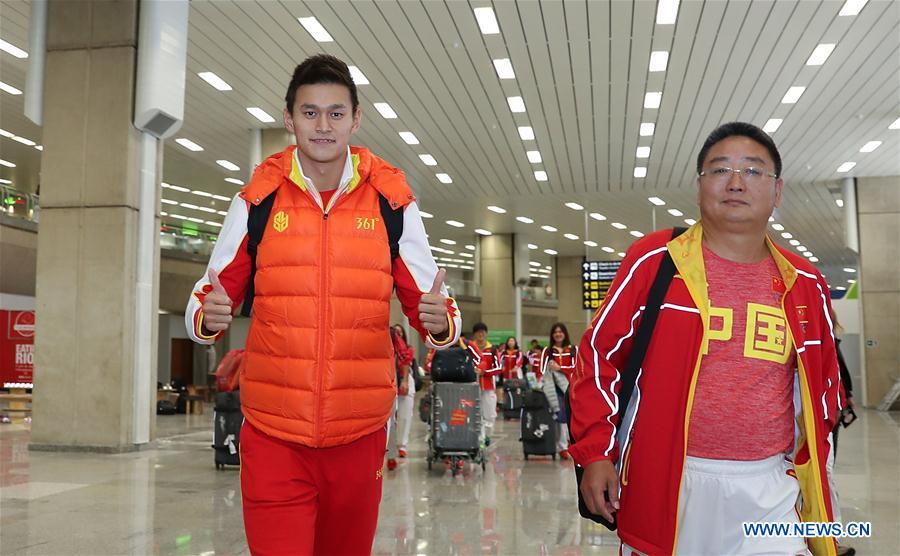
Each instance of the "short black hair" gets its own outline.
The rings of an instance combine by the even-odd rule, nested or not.
[[[482,322],[477,322],[473,327],[472,331],[473,335],[478,332],[483,330],[486,334],[488,332],[488,328],[486,324]]]
[[[357,88],[346,63],[334,56],[326,54],[317,54],[308,58],[296,66],[285,97],[287,111],[292,114],[296,95],[299,86],[315,84],[336,84],[346,86],[350,93],[353,112],[355,113],[359,105]]]
[[[721,125],[711,132],[704,142],[697,159],[697,173],[702,172],[703,163],[710,149],[719,142],[730,137],[737,136],[747,137],[766,148],[775,165],[775,172],[778,178],[782,176],[782,162],[780,154],[772,138],[760,128],[752,124],[744,122],[729,122]]]

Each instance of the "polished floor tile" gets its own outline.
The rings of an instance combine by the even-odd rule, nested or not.
[[[249,554],[243,534],[238,469],[215,470],[211,449],[211,412],[201,416],[160,416],[157,420],[159,438],[152,450],[114,455],[28,452],[29,429],[22,425],[0,425],[0,555],[98,555],[102,554],[231,555]],[[385,473],[384,491],[374,553],[379,555],[454,554],[612,555],[619,553],[616,535],[577,517],[572,463],[539,458],[523,461],[516,421],[499,422],[485,472],[473,465],[455,476],[441,465],[429,472],[425,466],[424,424],[415,421],[409,457],[394,471]],[[861,554],[900,555],[900,415],[863,411],[857,424],[841,433],[836,473],[844,521],[872,521],[873,538],[846,541]]]

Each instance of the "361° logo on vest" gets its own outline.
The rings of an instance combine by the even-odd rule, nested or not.
[[[273,218],[273,225],[274,229],[278,232],[282,232],[288,228],[289,222],[289,218],[287,214],[283,211],[279,211]]]

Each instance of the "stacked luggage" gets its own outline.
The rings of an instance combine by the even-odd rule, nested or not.
[[[481,393],[472,361],[467,352],[459,347],[455,346],[436,353],[431,365],[432,385],[427,395],[430,402],[430,423],[427,441],[428,445],[427,463],[430,470],[435,461],[449,459],[453,473],[457,473],[464,460],[468,459],[485,468],[486,461],[480,438],[482,421],[481,408]]]
[[[542,391],[533,390],[527,392],[524,397],[521,421],[521,436],[524,457],[526,461],[529,455],[549,455],[556,460],[557,424],[553,417],[546,396]]]
[[[227,465],[240,465],[239,445],[240,441],[240,433],[243,422],[240,399],[240,390],[225,392],[218,392],[215,399],[214,420],[214,442],[212,446],[215,451],[215,461],[216,469],[222,469]]]
[[[504,419],[516,419],[520,417],[525,396],[528,389],[527,384],[524,380],[518,379],[505,379],[503,382],[503,400],[502,402]]]

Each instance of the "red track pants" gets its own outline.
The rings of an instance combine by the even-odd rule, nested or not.
[[[366,555],[371,553],[382,492],[382,473],[386,442],[386,431],[382,429],[346,445],[329,448],[311,448],[265,435],[245,420],[240,436],[241,468],[241,482],[245,530],[250,550],[254,556],[297,555]]]

